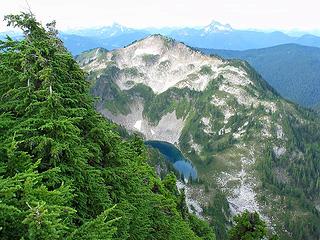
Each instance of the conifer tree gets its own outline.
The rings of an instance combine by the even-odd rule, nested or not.
[[[235,225],[230,229],[229,234],[229,239],[232,240],[254,240],[263,239],[266,237],[267,233],[266,225],[260,218],[259,214],[256,212],[252,213],[246,210],[241,214],[238,215],[234,217]]]

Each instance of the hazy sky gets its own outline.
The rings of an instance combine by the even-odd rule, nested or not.
[[[59,29],[75,28],[110,25],[115,22],[131,27],[146,27],[177,26],[203,26],[209,24],[213,19],[225,23],[229,23],[235,28],[277,29],[281,30],[296,29],[307,30],[320,29],[320,0],[28,0],[32,11],[36,15],[38,19],[45,23],[55,19]],[[0,0],[0,18],[2,20],[4,15],[28,10],[26,0]],[[1,20],[0,27],[0,31],[4,29],[5,23]]]

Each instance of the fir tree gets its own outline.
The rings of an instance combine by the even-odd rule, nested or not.
[[[247,210],[240,214],[234,217],[235,225],[230,229],[229,234],[229,239],[232,240],[256,240],[265,238],[267,234],[266,224],[261,220],[259,214],[256,212],[251,213]]]

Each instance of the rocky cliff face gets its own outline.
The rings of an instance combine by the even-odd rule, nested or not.
[[[96,49],[85,53],[77,57],[78,63],[89,73],[88,78],[92,85],[92,93],[100,98],[96,106],[103,115],[129,130],[141,132],[146,139],[161,140],[176,144],[182,151],[196,165],[200,177],[208,189],[200,192],[202,197],[195,199],[204,208],[215,203],[210,196],[219,188],[225,193],[232,213],[237,213],[247,209],[260,212],[271,228],[279,232],[285,238],[289,239],[293,231],[288,224],[290,217],[305,214],[313,221],[319,221],[319,215],[314,208],[319,200],[319,173],[314,173],[315,156],[307,156],[306,148],[314,141],[320,141],[320,135],[314,132],[320,125],[311,113],[297,107],[281,98],[247,63],[239,61],[228,61],[218,57],[209,57],[183,44],[159,35],[153,35],[123,48],[109,52],[102,49]],[[312,173],[312,186],[309,191],[304,190],[305,183],[299,178]],[[298,198],[290,190],[302,192]],[[316,233],[312,230],[308,230],[311,235]],[[278,209],[283,209],[284,213],[279,213]],[[310,146],[311,151],[316,154],[314,149]],[[308,203],[308,208],[303,206]]]

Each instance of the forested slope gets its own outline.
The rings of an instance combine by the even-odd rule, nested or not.
[[[169,175],[162,181],[155,174],[152,168],[147,165],[147,155],[142,140],[136,137],[125,140],[114,130],[114,126],[99,115],[93,107],[93,100],[89,95],[84,73],[63,46],[61,41],[57,38],[53,23],[44,28],[30,14],[10,15],[6,18],[10,25],[21,28],[26,37],[19,41],[8,39],[0,42],[0,213],[0,239],[24,239],[154,239],[215,239],[214,234],[207,224],[189,214],[184,201],[184,195],[179,193],[176,188],[174,175]]]

